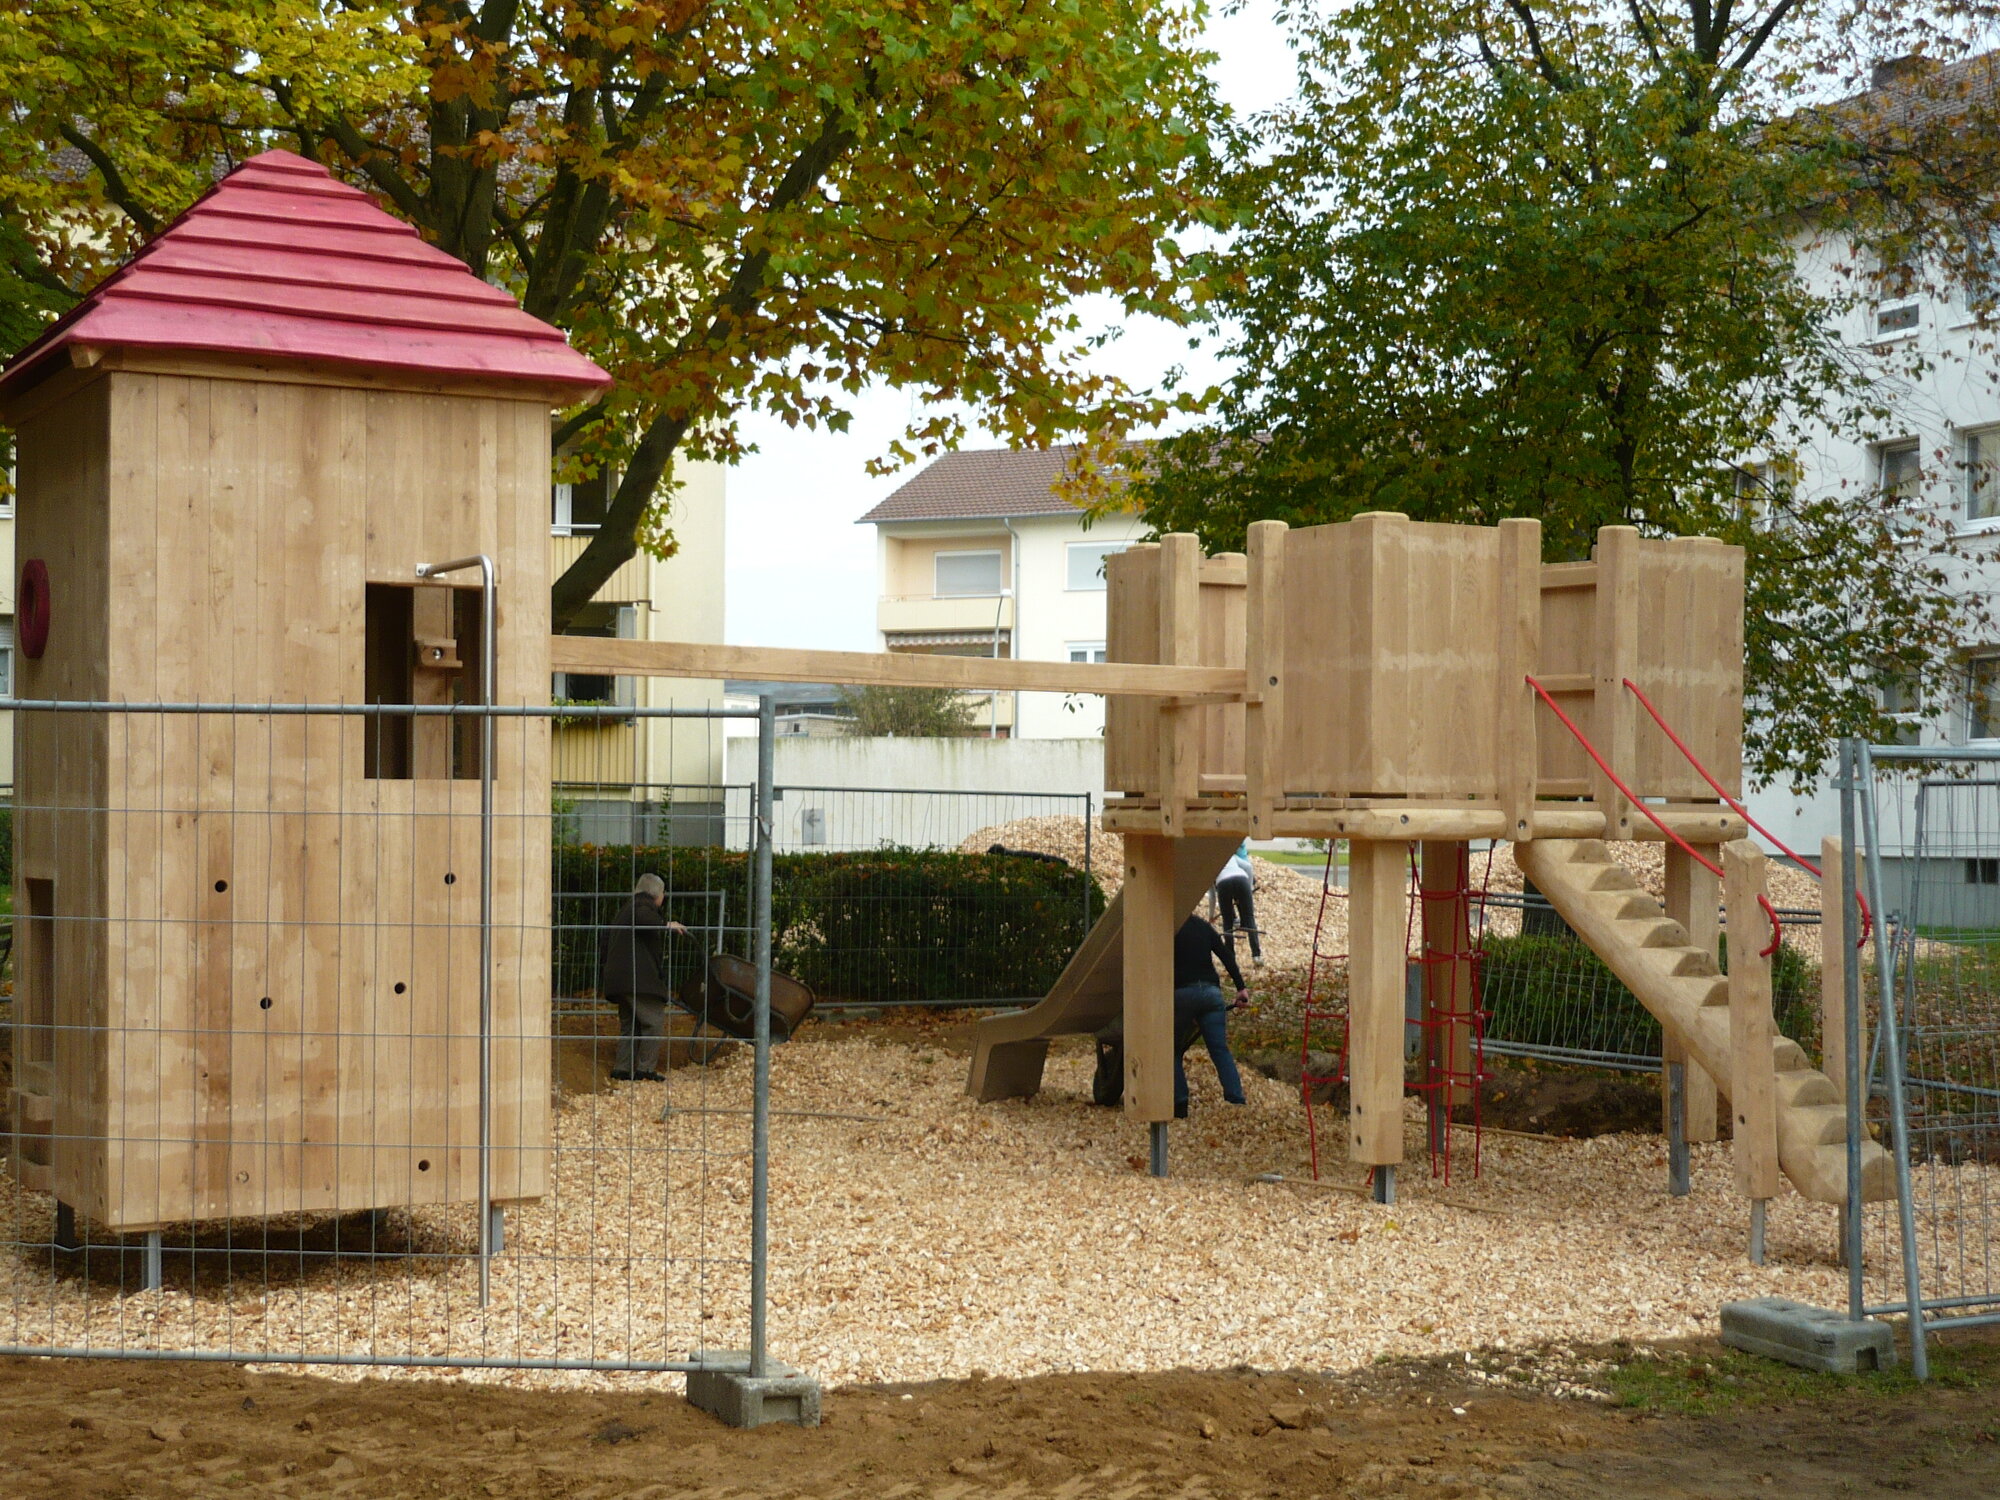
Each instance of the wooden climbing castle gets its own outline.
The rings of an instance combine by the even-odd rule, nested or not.
[[[1727,861],[1729,909],[1741,932],[1764,930],[1762,862],[1739,812],[1743,699],[1742,551],[1710,538],[1650,538],[1623,526],[1603,529],[1588,561],[1545,562],[1538,522],[1512,519],[1491,528],[1417,522],[1386,512],[1308,529],[1254,523],[1244,553],[1204,556],[1196,537],[1172,534],[1109,558],[1108,663],[1098,665],[583,640],[556,642],[556,665],[586,671],[1107,694],[1105,828],[1125,836],[1124,887],[1040,1005],[978,1023],[968,1091],[985,1101],[1035,1092],[1051,1039],[1123,1022],[1127,1113],[1159,1126],[1172,1118],[1172,935],[1243,837],[1317,836],[1349,843],[1348,1150],[1352,1161],[1391,1170],[1403,1157],[1405,990],[1411,849],[1421,850],[1422,888],[1445,895],[1471,841],[1508,840],[1535,886],[1662,1023],[1669,1059],[1687,1069],[1690,1136],[1713,1139],[1717,1093],[1729,1096],[1742,1189],[1761,1204],[1784,1173],[1811,1199],[1845,1201],[1844,1110],[1836,1085],[1772,1027],[1767,956],[1747,943],[1726,979],[1718,962],[1717,911]],[[1638,839],[1667,843],[1664,908],[1609,855],[1606,843]],[[1423,941],[1434,953],[1468,952],[1466,901],[1427,902]],[[1459,1089],[1471,1086],[1464,1027],[1476,1006],[1460,1000],[1434,1023]],[[1888,1155],[1864,1142],[1864,1197],[1893,1191]],[[1446,963],[1425,995],[1469,984]],[[1828,966],[1829,1011],[1839,1007],[1838,966]]]

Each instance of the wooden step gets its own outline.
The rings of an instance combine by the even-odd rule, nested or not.
[[[1846,1138],[1845,1110],[1841,1103],[1835,1102],[1805,1104],[1786,1111],[1793,1125],[1791,1134],[1811,1145],[1844,1145]]]
[[[1719,966],[1713,956],[1689,945],[1676,956],[1677,960],[1672,972],[1673,976],[1679,978],[1710,978],[1719,974]]]
[[[1637,922],[1632,923],[1638,946],[1648,949],[1665,950],[1669,949],[1688,950],[1688,935],[1681,924],[1661,915],[1642,924]]]
[[[1586,942],[1658,1019],[1685,1039],[1691,1053],[1727,1088],[1731,1043],[1728,983],[1711,955],[1692,948],[1683,925],[1670,919],[1600,844],[1581,840],[1565,851],[1540,842],[1517,847],[1517,857],[1528,876]],[[1814,1202],[1842,1202],[1846,1196],[1845,1111],[1833,1082],[1811,1066],[1803,1048],[1790,1038],[1773,1036],[1772,1057],[1777,1089],[1777,1129],[1780,1165],[1799,1191]],[[1894,1195],[1893,1163],[1879,1145],[1868,1140],[1862,1150],[1864,1198],[1873,1202]]]
[[[1838,1107],[1842,1101],[1839,1091],[1823,1073],[1812,1069],[1798,1069],[1780,1072],[1776,1076],[1776,1094],[1781,1107],[1793,1108],[1831,1104]]]
[[[29,1190],[45,1192],[52,1191],[52,1170],[49,1165],[23,1159],[13,1162],[13,1170],[20,1184]]]

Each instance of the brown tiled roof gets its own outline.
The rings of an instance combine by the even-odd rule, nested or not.
[[[1990,120],[2000,100],[2000,52],[1988,51],[1940,66],[1913,58],[1883,65],[1878,71],[1879,84],[1832,107],[1853,119],[1865,136],[1905,138],[1944,126],[1965,123],[1965,117]]]
[[[1052,491],[1077,449],[1071,444],[1040,450],[993,449],[952,452],[939,457],[860,518],[857,524],[922,520],[945,520],[1079,514],[1079,508]]]

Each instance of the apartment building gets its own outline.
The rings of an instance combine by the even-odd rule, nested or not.
[[[581,716],[557,720],[552,749],[558,813],[568,837],[598,843],[721,840],[724,737],[722,721]],[[570,634],[719,644],[724,628],[725,471],[719,464],[681,464],[672,520],[679,550],[665,561],[640,552],[616,571],[570,627]],[[722,682],[556,673],[551,688],[554,703],[587,706],[722,708]],[[555,484],[551,504],[551,577],[558,576],[584,549],[602,521],[612,482],[608,475],[579,484]]]
[[[1109,516],[1086,526],[1084,514],[1053,490],[1074,450],[1062,447],[1045,450],[970,450],[940,456],[858,520],[876,528],[878,544],[878,628],[885,651],[1098,662],[1105,659],[1106,609],[1105,556],[1145,537],[1147,528],[1136,516]],[[1099,736],[1104,725],[1101,698],[1039,693],[971,695],[977,729],[991,735],[1047,739]]]
[[[1869,432],[1810,430],[1796,453],[1751,455],[1739,470],[1738,487],[1749,504],[1767,490],[1797,486],[1805,494],[1850,496],[1855,505],[1883,497],[1948,521],[1963,557],[1958,586],[1983,597],[2000,618],[2000,360],[2000,332],[1979,326],[1965,289],[1932,265],[1886,265],[1863,249],[1809,229],[1796,240],[1800,273],[1809,283],[1825,290],[1852,290],[1859,274],[1864,294],[1850,313],[1843,339],[1858,362],[1875,367],[1888,416]],[[1969,644],[1959,689],[1940,701],[1923,701],[1891,681],[1881,685],[1881,702],[1900,722],[1899,740],[1912,744],[2000,743],[2000,637]],[[1972,93],[2000,95],[2000,53],[1987,53],[1940,69],[1905,58],[1877,67],[1868,104],[1890,130]],[[1780,786],[1750,797],[1751,811],[1794,846],[1806,850],[1839,831],[1839,798],[1823,785],[1801,797]]]

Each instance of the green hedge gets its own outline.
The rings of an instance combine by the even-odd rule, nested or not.
[[[1659,1056],[1662,1043],[1659,1023],[1601,960],[1574,935],[1488,936],[1479,970],[1482,1007],[1489,1012],[1485,1034],[1497,1040],[1587,1051]],[[1773,964],[1774,1013],[1778,1030],[1813,1051],[1816,1039],[1817,972],[1794,948],[1780,947]],[[1726,936],[1721,955],[1726,969]]]
[[[1016,857],[927,850],[885,850],[778,855],[773,862],[773,963],[828,998],[893,1004],[945,999],[1012,999],[1044,994],[1106,903],[1096,879],[1072,867]],[[747,947],[750,866],[747,854],[713,848],[559,845],[555,855],[555,963],[558,994],[588,994],[595,983],[601,924],[610,922],[641,872],[657,873],[668,886],[667,915],[690,926],[712,921],[719,903],[730,934],[726,946]],[[669,944],[670,983],[677,985],[700,966],[698,944]]]

